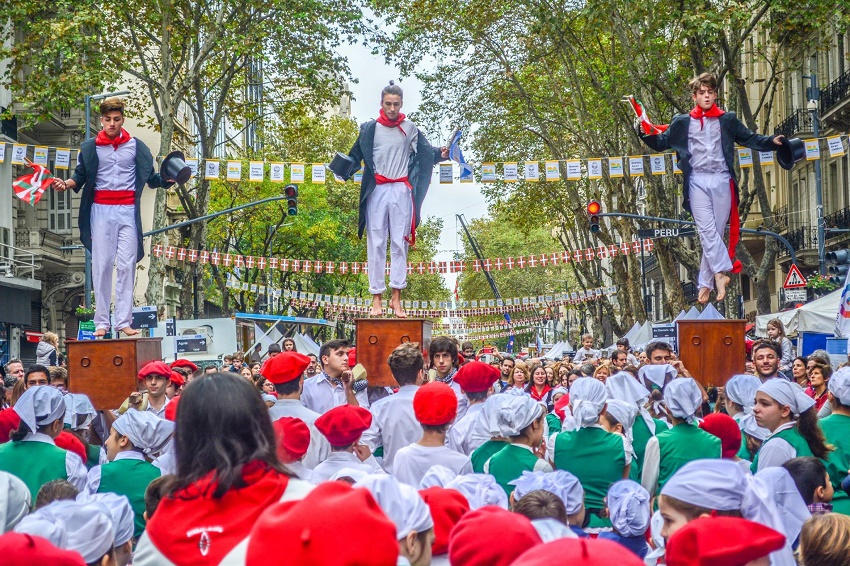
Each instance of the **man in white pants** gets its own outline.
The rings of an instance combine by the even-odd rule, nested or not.
[[[367,252],[370,293],[374,296],[370,315],[379,316],[383,314],[382,294],[386,291],[385,273],[387,240],[389,235],[390,247],[390,287],[392,291],[390,304],[396,317],[407,317],[401,302],[401,292],[406,286],[408,246],[415,244],[415,230],[420,220],[421,206],[430,184],[431,172],[435,164],[448,158],[448,147],[432,147],[415,125],[400,112],[403,102],[403,90],[392,82],[382,90],[380,117],[361,125],[359,137],[348,155],[357,163],[365,162],[361,188],[359,214],[359,237],[367,232]]]
[[[144,257],[139,206],[142,189],[146,183],[153,188],[165,186],[159,174],[154,172],[153,158],[149,149],[142,141],[132,137],[123,129],[125,104],[120,98],[112,97],[104,100],[100,106],[100,121],[103,128],[94,139],[81,144],[78,163],[72,178],[67,180],[55,179],[52,186],[55,190],[62,191],[70,188],[78,192],[82,189],[79,223],[81,241],[92,255],[92,278],[96,304],[95,318],[96,336],[104,336],[110,327],[110,307],[112,295],[112,272],[115,267],[117,274],[115,292],[115,328],[127,335],[137,335],[139,330],[131,329],[135,264]]]

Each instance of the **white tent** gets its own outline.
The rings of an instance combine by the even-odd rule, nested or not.
[[[700,314],[701,314],[699,310],[693,305],[679,320],[695,320],[699,319]]]
[[[541,356],[542,359],[548,359],[552,360],[562,358],[565,351],[571,351],[567,349],[569,345],[563,341],[559,341],[550,348],[545,355]]]
[[[623,339],[627,339],[631,345],[632,343],[640,330],[641,326],[639,323],[635,322],[634,324],[627,332],[623,337]]]
[[[723,320],[726,318],[710,303],[708,303],[698,318],[700,320]]]
[[[630,342],[631,348],[642,348],[648,343],[653,341],[652,324],[650,321],[646,321],[644,325],[640,329],[635,337],[634,341]]]
[[[311,353],[318,356],[320,349],[319,345],[306,334],[295,333],[293,337],[298,352],[306,355]]]
[[[679,314],[674,318],[674,321],[685,319],[686,313],[684,310],[681,310]]]
[[[764,315],[756,316],[756,335],[761,336],[767,336],[767,323],[774,318],[778,318],[784,325],[786,334],[793,334],[797,332],[814,332],[826,334],[832,334],[835,329],[836,317],[839,311],[841,295],[840,289],[807,304],[797,309]]]

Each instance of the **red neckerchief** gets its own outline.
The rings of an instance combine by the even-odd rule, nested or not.
[[[109,138],[106,134],[104,130],[100,130],[95,139],[96,146],[101,146],[112,145],[115,151],[119,146],[131,140],[131,137],[125,129],[122,128],[118,136],[114,138]]]
[[[392,120],[387,117],[382,107],[379,112],[379,117],[377,118],[377,122],[382,125],[386,127],[393,128],[397,127],[402,133],[406,138],[406,133],[401,126],[401,123],[406,119],[406,115],[402,113],[399,114],[396,120]]]
[[[536,388],[533,384],[530,388],[529,392],[532,398],[537,401],[542,401],[546,395],[552,388],[547,384],[545,384],[542,392],[538,393]]]
[[[261,513],[267,508],[280,500],[287,488],[289,477],[269,468],[264,462],[252,461],[243,466],[244,487],[232,488],[219,499],[212,498],[213,473],[171,497],[163,498],[155,514],[147,524],[146,531],[155,547],[174,564],[217,565],[241,542],[249,536],[252,527]]]
[[[718,118],[725,113],[725,112],[714,104],[706,112],[699,106],[697,106],[689,113],[692,118],[700,120],[701,128],[702,129],[704,125],[704,117]]]

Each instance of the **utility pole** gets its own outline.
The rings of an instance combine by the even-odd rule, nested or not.
[[[823,204],[822,176],[820,159],[816,159],[814,164],[815,170],[816,196],[816,214],[817,228],[819,276],[826,276],[825,251],[825,228]],[[819,134],[819,107],[820,93],[817,84],[816,74],[813,73],[802,77],[810,80],[811,85],[807,90],[807,110],[811,115],[814,140],[818,140]]]

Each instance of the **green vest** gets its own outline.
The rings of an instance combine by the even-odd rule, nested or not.
[[[101,447],[97,445],[86,444],[86,453],[87,457],[86,466],[89,471],[94,467],[100,464],[100,455]]]
[[[796,453],[796,457],[809,457],[813,456],[806,440],[798,431],[796,425],[783,430],[769,437],[762,445],[762,447],[756,455],[751,466],[752,473],[755,474],[758,470],[758,462],[761,451],[767,443],[777,438],[781,438],[790,444]]]
[[[638,463],[640,468],[642,468],[646,447],[649,440],[653,435],[650,431],[646,423],[639,413],[632,428],[633,440],[633,446]],[[653,419],[656,425],[656,435],[660,432],[668,429],[667,424],[659,419]],[[635,468],[634,462],[631,469]]]
[[[52,444],[36,441],[11,441],[0,445],[0,471],[4,471],[16,476],[24,482],[30,490],[32,503],[34,504],[39,490],[44,484],[57,479],[67,480],[66,457],[66,451]]]
[[[623,438],[618,435],[597,427],[591,427],[562,432],[557,435],[554,446],[554,464],[556,469],[566,470],[578,478],[585,492],[585,504],[588,509],[601,509],[605,507],[604,499],[611,484],[622,479],[626,461]]]
[[[546,415],[546,420],[549,431],[549,435],[561,432],[562,424],[560,420],[557,415],[551,413]]]
[[[533,471],[539,459],[536,455],[526,448],[512,444],[508,444],[489,459],[488,471],[486,472],[494,476],[497,482],[504,490],[509,498],[515,487],[507,483],[520,477],[523,471]]]
[[[747,446],[747,439],[749,435],[743,431],[741,431],[742,438],[741,441],[741,445],[737,454],[736,455],[743,460],[752,461],[754,456],[750,451]]]
[[[501,441],[488,440],[478,448],[474,450],[470,457],[473,470],[476,473],[484,473],[484,465],[489,459],[503,448],[509,444],[507,442]]]
[[[699,459],[716,458],[721,458],[721,444],[720,439],[694,425],[682,423],[671,428],[660,432],[656,435],[659,443],[660,456],[657,494],[672,475],[688,462]]]
[[[850,516],[850,497],[840,486],[850,467],[850,416],[834,413],[820,420],[819,422],[828,443],[834,446],[835,450],[831,451],[825,462],[830,479],[835,491],[832,503],[834,512]]]
[[[130,459],[122,459],[101,465],[101,478],[97,493],[109,492],[127,496],[129,500],[134,513],[134,537],[140,537],[144,531],[145,525],[143,514],[145,510],[144,496],[147,488],[150,483],[161,475],[161,470],[152,464],[142,460]]]

